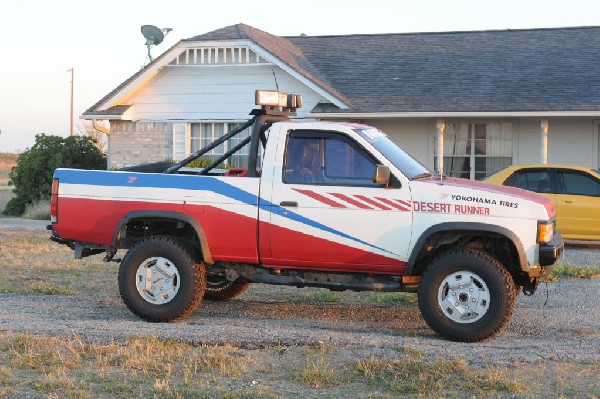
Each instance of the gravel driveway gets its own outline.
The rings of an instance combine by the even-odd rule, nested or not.
[[[431,357],[460,357],[475,364],[483,364],[493,359],[496,364],[528,363],[548,360],[559,361],[600,362],[600,307],[598,303],[600,280],[563,280],[555,283],[542,284],[533,297],[519,296],[513,317],[506,330],[496,338],[482,343],[470,344],[453,343],[439,338],[427,327],[415,305],[403,304],[370,304],[358,305],[331,303],[293,303],[270,299],[268,293],[270,288],[281,291],[297,289],[286,287],[255,286],[250,290],[264,290],[264,297],[255,295],[250,299],[238,299],[223,303],[204,301],[196,312],[182,322],[170,324],[154,324],[143,322],[128,311],[119,298],[73,296],[0,295],[0,330],[11,333],[27,332],[66,336],[75,335],[94,341],[108,341],[142,334],[208,344],[232,344],[247,348],[257,348],[267,344],[283,344],[291,346],[322,343],[376,353],[387,348],[406,346],[417,347]],[[598,264],[600,250],[596,247],[566,247],[565,258],[569,263],[585,265]],[[0,229],[7,231],[43,231],[47,222],[19,219],[0,219]]]

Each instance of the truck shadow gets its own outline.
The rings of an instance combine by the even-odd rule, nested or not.
[[[252,301],[233,300],[226,302],[203,301],[199,307],[186,321],[192,323],[209,318],[244,320],[267,320],[306,327],[339,331],[366,332],[377,332],[394,335],[432,335],[431,331],[421,316],[417,306],[405,304],[381,305],[323,303],[303,303]]]

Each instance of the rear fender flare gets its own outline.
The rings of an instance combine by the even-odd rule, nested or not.
[[[214,264],[211,254],[207,239],[203,229],[198,221],[189,215],[177,212],[155,210],[157,211],[147,210],[142,211],[136,211],[126,214],[117,226],[113,235],[113,246],[117,248],[117,243],[119,232],[131,221],[135,219],[156,218],[185,222],[191,226],[195,231],[201,246],[202,256],[205,263],[210,265]]]

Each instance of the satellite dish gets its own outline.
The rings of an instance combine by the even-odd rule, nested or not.
[[[142,25],[141,28],[141,34],[145,37],[146,41],[145,45],[147,46],[147,58],[150,62],[154,61],[151,55],[151,47],[160,44],[164,39],[167,34],[173,30],[172,28],[167,28],[161,29],[155,26],[151,25]]]

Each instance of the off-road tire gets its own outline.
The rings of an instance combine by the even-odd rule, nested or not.
[[[218,275],[207,275],[206,288],[204,295],[204,300],[221,301],[225,301],[236,297],[240,295],[249,288],[250,283],[246,281],[242,281],[238,280],[232,281],[227,280],[224,276]]]
[[[433,330],[442,336],[454,341],[465,342],[475,342],[484,340],[494,336],[502,330],[510,320],[514,307],[516,293],[511,275],[498,260],[481,250],[469,248],[452,249],[437,256],[426,269],[422,277],[418,291],[419,307],[424,319]],[[480,312],[483,316],[472,322],[465,321],[457,322],[447,315],[448,311],[442,309],[443,303],[440,293],[444,292],[444,281],[461,272],[477,278],[485,284],[489,302],[485,311]]]
[[[202,300],[206,286],[205,275],[205,268],[203,264],[194,260],[194,256],[185,245],[170,237],[158,236],[145,239],[137,244],[128,251],[121,263],[118,278],[120,295],[127,307],[135,314],[145,320],[152,322],[169,322],[184,318],[194,311]],[[136,285],[138,268],[147,260],[155,257],[164,258],[174,265],[177,270],[179,277],[177,293],[168,302],[161,304],[150,303],[142,297]]]

